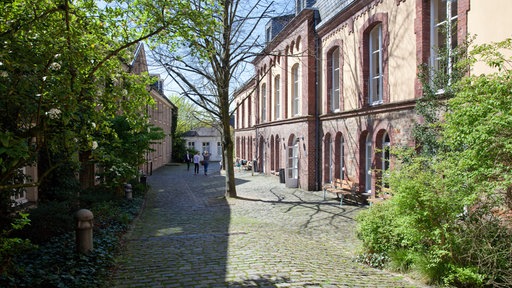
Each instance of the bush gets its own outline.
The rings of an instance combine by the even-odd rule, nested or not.
[[[54,237],[73,231],[74,231],[74,223],[73,214],[74,208],[70,202],[59,202],[53,201],[39,204],[37,208],[31,209],[29,218],[32,224],[26,227],[18,233],[21,237],[30,239],[31,242],[38,244],[43,243]]]
[[[74,228],[59,229],[55,228],[54,231],[63,232],[41,243],[37,249],[16,255],[12,259],[12,269],[0,275],[0,287],[67,287],[71,288],[88,287],[102,287],[107,279],[110,270],[114,265],[114,257],[120,246],[120,238],[127,230],[130,224],[139,212],[144,200],[142,196],[135,197],[131,200],[121,199],[113,199],[106,201],[92,201],[102,199],[98,194],[96,199],[92,194],[87,196],[90,205],[90,209],[94,215],[94,250],[88,255],[76,254],[75,239],[75,233],[71,232]],[[55,215],[54,219],[71,219],[73,224],[72,213],[66,212],[68,205],[61,203],[50,203],[37,211],[40,217],[46,217],[46,221],[52,221],[47,214],[52,213],[64,213],[59,216]],[[47,223],[46,227],[52,226]],[[63,222],[67,225],[67,221]]]

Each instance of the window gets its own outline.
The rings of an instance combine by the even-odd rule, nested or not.
[[[220,158],[222,154],[222,146],[221,142],[217,142],[217,154]]]
[[[458,15],[457,10],[457,0],[433,0],[431,5],[431,64],[433,72],[437,71],[441,71],[445,73],[445,75],[451,75],[454,55],[453,51],[458,46],[457,37],[457,31],[456,27]],[[450,77],[448,77],[448,83],[442,83],[445,84],[449,84]]]
[[[269,43],[271,40],[271,27],[267,27],[266,30],[266,43]]]
[[[339,178],[341,179],[345,179],[345,164],[344,160],[345,156],[345,144],[344,139],[342,136],[340,143],[340,152],[339,157],[340,157],[339,161],[340,165],[340,173]]]
[[[340,109],[340,51],[337,47],[330,55],[329,75],[330,79],[329,83],[330,101],[330,108],[332,112],[339,111]]]
[[[385,133],[382,139],[382,157],[381,155],[382,163],[382,178],[383,186],[385,187],[389,187],[388,179],[389,179],[390,158],[390,141],[389,134]]]
[[[26,189],[22,188],[24,189],[15,189],[12,194],[10,198],[12,202],[11,206],[14,207],[21,205],[27,202],[28,202]],[[18,174],[26,175],[27,171],[26,167],[23,168],[18,170]],[[25,179],[21,181],[25,182]],[[22,180],[18,180],[16,182],[20,181]]]
[[[372,170],[371,164],[372,166],[372,146],[371,137],[369,134],[366,139],[365,148],[365,192],[369,193],[371,190]]]
[[[241,104],[241,120],[239,129],[240,128],[244,128],[245,126],[245,106],[246,102],[244,99]]]
[[[288,148],[288,178],[297,179],[298,179],[298,164],[299,144],[299,140],[297,137],[294,142],[294,145]]]
[[[266,102],[267,102],[266,95],[266,84],[263,84],[261,88],[261,94],[262,98],[261,102],[262,107],[261,116],[261,122],[266,122],[266,115],[267,111]]]
[[[328,182],[330,182],[330,184],[333,180],[332,178],[334,165],[333,148],[333,142],[331,137],[329,137],[327,147],[327,155],[328,171],[329,175],[328,176]]]
[[[252,104],[251,106],[252,100],[252,95],[251,93],[247,99],[248,102],[247,103],[248,108],[247,109],[248,113],[247,114],[247,125],[250,127],[252,124],[251,117],[253,112],[252,109]]]
[[[378,23],[371,31],[369,35],[369,76],[368,80],[369,90],[369,104],[372,105],[381,104],[383,101],[383,79],[382,42],[382,25]]]
[[[195,150],[195,142],[191,142],[191,141],[187,143],[188,149],[193,150]]]
[[[296,15],[298,15],[303,9],[303,0],[296,0]]]
[[[296,64],[292,67],[292,115],[295,116],[299,114],[299,101],[300,97],[299,90],[299,66],[300,65]]]
[[[280,89],[280,77],[279,75],[275,77],[274,91],[275,99],[275,118],[276,120],[281,118],[281,108]]]
[[[210,142],[202,142],[202,152],[208,151],[210,154]]]

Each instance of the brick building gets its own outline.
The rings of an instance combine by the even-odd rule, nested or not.
[[[156,105],[147,107],[147,113],[150,118],[150,124],[161,128],[165,134],[165,138],[161,142],[150,145],[153,151],[146,153],[146,162],[142,168],[144,175],[151,175],[153,170],[157,169],[171,162],[172,156],[172,148],[171,129],[174,114],[178,113],[177,107],[164,95],[163,88],[163,80],[157,75],[151,75],[158,79],[155,83],[149,87],[149,92]],[[135,74],[148,73],[148,66],[144,46],[141,42],[135,52],[134,59],[130,66],[130,71]]]
[[[421,63],[440,68],[450,60],[437,57],[437,48],[454,47],[471,35],[476,35],[476,44],[503,40],[511,36],[512,19],[507,15],[512,9],[512,1],[498,0],[486,4],[477,0],[346,0],[333,1],[323,0],[312,1],[296,0],[296,13],[290,17],[280,17],[270,21],[266,28],[267,44],[263,52],[253,62],[256,73],[237,94],[238,107],[235,120],[235,148],[237,157],[258,161],[257,170],[267,174],[275,174],[284,170],[286,186],[318,191],[322,184],[337,178],[345,178],[358,183],[359,191],[374,194],[385,171],[393,168],[388,146],[415,146],[411,134],[415,122],[421,121],[414,110],[416,101],[422,94],[418,73]],[[486,72],[476,66],[471,73]],[[443,33],[448,27],[454,33]]]

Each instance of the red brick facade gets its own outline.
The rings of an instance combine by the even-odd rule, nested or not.
[[[360,193],[373,193],[380,188],[384,170],[393,169],[393,160],[385,148],[402,146],[415,147],[412,131],[415,124],[420,120],[414,110],[416,101],[421,95],[421,85],[417,76],[419,66],[430,62],[432,25],[431,6],[433,0],[355,0],[324,22],[319,22],[325,9],[305,9],[292,20],[266,47],[267,54],[257,57],[254,62],[257,73],[254,79],[238,93],[238,103],[245,103],[238,106],[235,129],[236,156],[242,159],[258,159],[258,171],[273,175],[281,169],[285,169],[287,185],[309,190],[319,190],[323,184],[337,178],[347,178],[358,183]],[[471,0],[457,0],[457,41],[462,44],[468,33],[468,25]],[[300,110],[298,115],[293,115],[294,65],[300,65]],[[276,102],[273,93],[273,79],[280,79],[281,118],[274,119],[273,106]],[[381,101],[369,102],[370,76],[375,74],[381,78],[377,91]],[[339,81],[340,109],[331,109],[331,91],[335,80]],[[339,49],[340,79],[333,78],[331,58],[335,49]],[[376,55],[369,51],[370,31],[378,25],[381,32],[372,45],[379,48]],[[266,103],[261,102],[261,87],[266,87]],[[266,105],[266,121],[261,121],[262,105]],[[326,4],[320,0],[316,5]]]

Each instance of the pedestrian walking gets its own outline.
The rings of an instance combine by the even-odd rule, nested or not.
[[[236,158],[235,164],[237,168],[238,166],[238,171],[241,171],[241,162],[239,158]]]
[[[210,157],[211,156],[208,151],[204,151],[203,156],[204,175],[207,176],[208,168]]]
[[[194,155],[193,159],[194,165],[194,175],[198,175],[199,173],[200,154],[200,152],[198,152]]]
[[[192,155],[189,154],[189,151],[186,151],[186,154],[184,158],[184,161],[187,165],[187,170],[188,172],[190,168],[190,164],[192,160]]]

